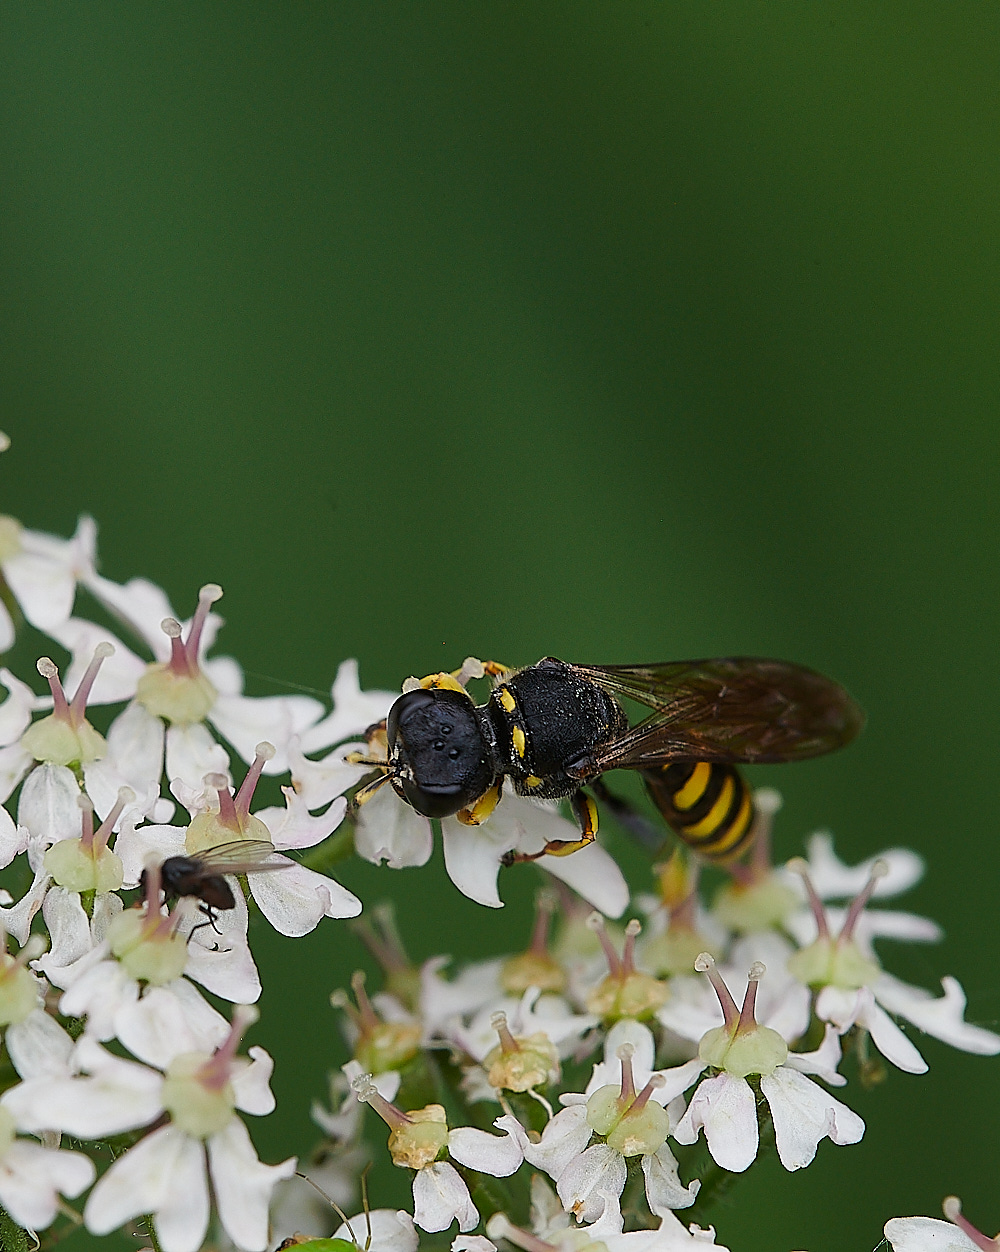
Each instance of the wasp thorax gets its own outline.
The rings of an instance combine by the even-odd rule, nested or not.
[[[398,794],[424,816],[432,818],[451,816],[477,799],[492,785],[497,773],[476,707],[466,692],[447,688],[420,688],[406,693],[394,703],[387,718],[387,735],[391,781]]]

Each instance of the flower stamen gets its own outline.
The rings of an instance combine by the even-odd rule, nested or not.
[[[961,1209],[961,1202],[958,1197],[948,1195],[942,1203],[942,1209],[946,1218],[961,1230],[975,1246],[985,1252],[996,1252],[1000,1245],[1000,1236],[996,1239],[988,1237],[972,1225],[963,1215]]]

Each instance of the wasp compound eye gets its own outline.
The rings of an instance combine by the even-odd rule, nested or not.
[[[394,784],[416,811],[427,817],[440,818],[452,815],[471,804],[489,788],[496,773],[478,711],[469,697],[462,692],[436,688],[415,690],[400,697],[389,712],[386,727],[390,758],[393,763]]]

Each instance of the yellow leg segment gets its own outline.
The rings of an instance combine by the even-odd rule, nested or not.
[[[487,790],[473,805],[459,810],[456,816],[461,823],[470,826],[477,826],[483,823],[491,814],[500,800],[502,791],[502,779]]]
[[[570,855],[594,842],[598,827],[598,811],[595,801],[581,790],[574,793],[570,800],[571,806],[581,828],[580,838],[576,840],[550,840],[538,853],[508,853],[504,858],[504,864],[508,865],[519,862],[536,860],[545,855],[562,856]]]

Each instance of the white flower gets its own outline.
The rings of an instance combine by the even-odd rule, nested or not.
[[[50,633],[68,618],[72,610],[77,582],[92,574],[95,555],[96,525],[90,517],[80,517],[74,537],[67,540],[41,532],[24,529],[14,518],[4,517],[0,519],[0,571],[28,621],[40,630]],[[0,605],[0,651],[9,650],[14,638],[13,624],[6,607]]]
[[[758,1075],[761,1091],[770,1107],[779,1158],[786,1169],[795,1170],[810,1164],[822,1137],[839,1144],[858,1142],[865,1131],[862,1119],[803,1075],[813,1073],[838,1086],[844,1081],[835,1071],[841,1055],[832,1027],[828,1029],[821,1049],[807,1054],[790,1053],[780,1033],[755,1021],[754,1006],[757,984],[764,972],[762,964],[751,969],[742,1010],[737,1008],[711,957],[703,953],[697,968],[709,975],[722,1003],[725,1024],[706,1033],[699,1045],[700,1062],[720,1072],[701,1081],[673,1134],[679,1143],[693,1144],[703,1128],[712,1157],[720,1166],[733,1172],[744,1172],[756,1157],[759,1140],[755,1094],[746,1076]]]
[[[221,776],[210,776],[211,787],[189,792],[177,788],[194,819],[189,827],[147,825],[123,830],[114,848],[123,860],[126,885],[136,883],[149,857],[161,861],[173,856],[194,856],[242,838],[272,842],[276,853],[310,847],[322,841],[340,824],[346,811],[346,802],[338,799],[318,818],[310,814],[303,799],[290,788],[283,788],[286,808],[271,807],[251,815],[249,809],[254,787],[266,757],[268,745],[260,743],[254,764],[235,798]],[[262,913],[281,934],[298,937],[313,930],[323,917],[355,917],[363,907],[357,897],[333,879],[290,860],[280,871],[248,874],[249,888]],[[228,879],[235,897],[241,891],[235,879]],[[217,798],[210,808],[209,792],[214,789]]]
[[[98,640],[112,643],[116,653],[95,681],[92,703],[114,703],[135,698],[150,713],[167,721],[166,750],[168,778],[182,777],[191,786],[199,786],[204,773],[220,768],[217,752],[208,770],[203,768],[206,743],[195,733],[201,751],[190,752],[193,731],[206,719],[249,762],[253,761],[255,745],[265,737],[277,750],[265,769],[271,775],[288,770],[288,742],[315,724],[323,712],[322,704],[308,696],[247,697],[242,694],[243,678],[239,665],[230,657],[204,658],[223,620],[209,610],[222,593],[214,583],[201,588],[197,611],[185,628],[177,620],[163,591],[146,579],[134,579],[122,586],[95,574],[83,580],[92,594],[142,640],[156,659],[149,666],[108,630],[74,618],[51,632],[73,655],[67,682],[80,672]]]
[[[929,1034],[963,1050],[986,1055],[1000,1054],[1000,1035],[964,1021],[965,997],[960,985],[954,978],[943,978],[944,995],[939,999],[924,989],[904,983],[883,971],[871,943],[873,933],[887,933],[883,926],[887,918],[895,918],[895,937],[926,938],[924,919],[864,909],[879,880],[888,873],[888,865],[876,859],[867,882],[845,913],[824,908],[802,863],[797,866],[811,903],[811,913],[795,920],[794,930],[805,945],[786,962],[790,974],[816,990],[815,1012],[820,1019],[834,1023],[842,1034],[855,1025],[869,1031],[873,1042],[886,1058],[906,1072],[923,1073],[928,1068],[921,1054],[889,1017],[890,1012],[904,1018]]]
[[[584,1096],[563,1095],[562,1102],[582,1110],[584,1117],[578,1128],[597,1131],[606,1141],[589,1147],[563,1165],[556,1176],[557,1192],[566,1210],[583,1222],[595,1222],[616,1213],[627,1174],[627,1159],[640,1157],[650,1210],[659,1214],[694,1203],[700,1184],[696,1179],[688,1188],[680,1184],[677,1163],[665,1141],[670,1131],[670,1116],[665,1106],[692,1082],[698,1070],[688,1066],[679,1071],[656,1071],[652,1069],[655,1045],[651,1031],[640,1023],[625,1018],[614,1026],[606,1038],[605,1060],[595,1066]]]
[[[517,1120],[508,1114],[493,1123],[503,1134],[496,1135],[471,1127],[448,1128],[444,1108],[435,1104],[405,1113],[384,1099],[367,1075],[353,1079],[352,1084],[360,1099],[370,1104],[390,1127],[389,1150],[395,1164],[415,1170],[413,1189],[415,1223],[429,1233],[447,1230],[457,1219],[461,1232],[468,1232],[478,1224],[479,1216],[463,1178],[448,1161],[437,1159],[445,1148],[452,1158],[471,1169],[498,1177],[507,1177],[518,1169],[524,1158],[522,1147],[524,1132]]]
[[[96,1171],[90,1159],[82,1153],[53,1149],[28,1140],[15,1138],[16,1122],[7,1107],[0,1105],[0,1203],[17,1223],[29,1231],[41,1230],[50,1225],[56,1216],[60,1194],[74,1198],[93,1182]]]
[[[924,1217],[892,1218],[885,1224],[884,1233],[895,1252],[983,1252],[997,1248],[997,1241],[986,1236],[969,1222],[962,1213],[960,1200],[953,1195],[943,1201],[942,1206],[947,1222]]]
[[[86,1037],[77,1045],[75,1061],[89,1077],[27,1082],[5,1093],[3,1102],[23,1125],[94,1138],[148,1125],[166,1112],[171,1121],[150,1133],[115,1161],[89,1196],[83,1217],[92,1234],[104,1235],[139,1214],[152,1213],[163,1252],[197,1252],[207,1231],[209,1212],[209,1174],[221,1223],[237,1246],[249,1252],[263,1252],[267,1241],[267,1214],[273,1185],[294,1172],[294,1157],[273,1168],[260,1163],[236,1109],[262,1116],[275,1107],[269,1084],[272,1062],[265,1050],[251,1047],[249,1064],[234,1057],[241,1033],[257,1014],[242,1006],[235,1011],[232,1029],[214,1052],[190,1044],[200,1042],[188,1019],[167,1000],[143,1002],[129,1044],[165,1068],[164,1072],[112,1056]],[[150,1020],[160,1007],[166,1008],[168,1025]]]

